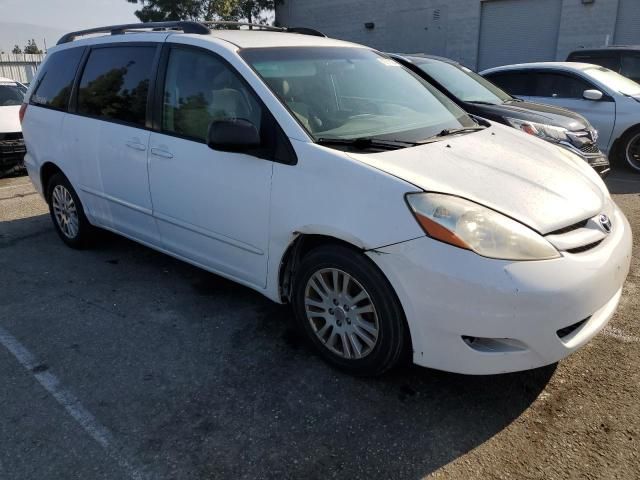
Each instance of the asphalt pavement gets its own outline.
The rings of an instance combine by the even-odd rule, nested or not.
[[[350,479],[416,479],[428,476],[457,479],[497,479],[640,478],[640,355],[638,239],[634,244],[634,260],[619,309],[609,326],[586,347],[559,364],[529,372],[476,377],[451,374],[407,365],[376,379],[351,378],[325,365],[295,332],[289,308],[273,304],[255,292],[117,236],[104,232],[92,250],[75,251],[65,247],[55,234],[44,203],[24,177],[0,180],[0,479]],[[617,172],[607,182],[636,232],[640,223],[640,175]]]

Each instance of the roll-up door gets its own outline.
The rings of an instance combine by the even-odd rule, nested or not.
[[[482,2],[481,11],[481,20],[478,65],[479,70],[508,64],[539,61],[552,61],[556,59],[557,42],[561,16],[562,0],[493,0]]]
[[[621,45],[635,45],[640,44],[640,0],[619,0],[618,13],[614,38],[614,43]]]

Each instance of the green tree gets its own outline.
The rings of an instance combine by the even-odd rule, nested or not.
[[[22,54],[22,49],[16,44],[13,49],[12,52],[14,54]]]
[[[275,3],[283,0],[126,0],[130,3],[140,4],[142,8],[136,11],[136,15],[142,22],[155,21],[187,20],[204,21],[224,20],[233,21],[246,21],[250,23],[267,23],[264,13],[275,10]]]
[[[24,49],[24,53],[27,54],[40,54],[44,53],[38,48],[36,43],[34,39],[32,39],[27,42],[27,44]]]

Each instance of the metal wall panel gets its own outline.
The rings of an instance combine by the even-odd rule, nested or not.
[[[614,40],[615,44],[626,45],[636,45],[640,44],[640,0],[619,0],[618,14],[615,31]]]
[[[482,2],[478,65],[479,70],[508,64],[538,61],[555,61],[562,6],[562,0],[493,0]]]

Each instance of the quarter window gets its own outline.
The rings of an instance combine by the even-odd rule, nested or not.
[[[199,140],[206,141],[209,126],[214,120],[231,119],[245,119],[253,123],[257,130],[261,130],[262,109],[251,93],[233,70],[222,60],[210,54],[194,50],[175,48],[170,52],[166,75],[163,102],[162,125],[163,131]]]
[[[85,67],[80,84],[78,99],[78,113],[103,119],[140,125],[145,125],[149,86],[156,48],[143,46],[124,46],[120,47],[97,48],[92,51]]]
[[[37,81],[37,85],[33,94],[30,99],[30,103],[36,105],[66,111],[68,107],[69,100],[76,72],[78,66],[84,50],[83,48],[72,48],[53,53],[44,65]]]

